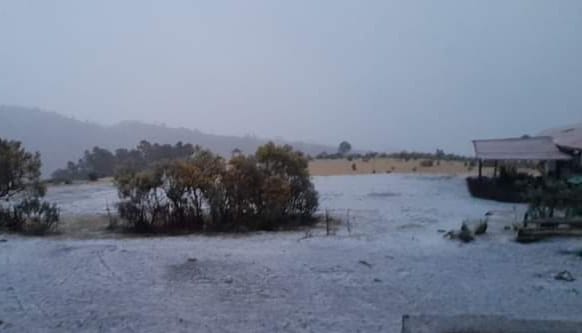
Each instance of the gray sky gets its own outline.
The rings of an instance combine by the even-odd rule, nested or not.
[[[35,106],[102,123],[131,119],[199,129],[211,133],[276,137],[333,144],[347,138],[356,148],[433,150],[438,147],[462,153],[471,152],[470,139],[535,133],[544,128],[582,121],[582,0],[402,1],[275,0],[255,1],[147,1],[143,0],[53,1],[0,0],[0,104]]]

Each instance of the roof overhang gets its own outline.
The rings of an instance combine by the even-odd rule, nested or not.
[[[582,151],[582,124],[576,124],[571,126],[560,128],[546,130],[539,134],[542,136],[548,136],[552,137],[555,144],[562,148],[569,150],[575,150]]]
[[[481,160],[493,160],[518,161],[525,160],[538,161],[561,160],[571,160],[571,156],[560,151],[553,141],[553,138],[548,136],[540,136],[536,137],[479,140],[474,140],[473,143],[476,157]]]

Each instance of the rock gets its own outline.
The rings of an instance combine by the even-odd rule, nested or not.
[[[455,230],[451,230],[447,232],[443,235],[444,238],[453,239],[457,239],[458,237],[458,232],[454,231]]]
[[[372,268],[373,266],[371,264],[364,260],[360,260],[359,263],[369,268]]]
[[[7,239],[0,239],[0,242],[7,242]]]
[[[228,284],[232,284],[234,281],[232,277],[229,276],[224,279],[224,283]]]
[[[376,283],[380,283],[383,281],[381,279],[375,278],[373,281]]]
[[[476,225],[474,233],[476,235],[481,235],[486,233],[487,229],[488,226],[487,221],[481,221]]]
[[[446,233],[446,230],[442,229],[438,229],[437,232],[440,233]]]
[[[458,231],[452,230],[444,234],[443,237],[450,239],[457,239],[462,241],[466,243],[474,240],[474,236],[473,233],[468,226],[466,222],[463,222],[460,231]]]
[[[568,282],[572,282],[576,280],[575,279],[569,271],[562,271],[555,275],[554,279]]]
[[[473,234],[469,228],[464,222],[461,227],[461,229],[458,235],[458,238],[462,241],[466,243],[470,242],[474,240],[474,238]]]
[[[511,230],[511,226],[506,226],[505,225],[504,230],[508,231]]]
[[[197,258],[188,258],[188,262],[197,262]]]

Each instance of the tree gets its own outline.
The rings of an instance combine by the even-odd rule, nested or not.
[[[342,141],[339,146],[338,149],[338,153],[342,155],[346,155],[348,153],[352,150],[352,147],[350,143],[346,141]]]
[[[242,153],[242,152],[239,148],[235,148],[232,150],[231,157],[235,157],[241,155]]]
[[[113,176],[114,172],[116,159],[114,154],[107,150],[99,147],[94,147],[92,152],[86,151],[85,154],[85,161],[88,167],[90,173],[94,174],[98,177],[106,177]]]
[[[444,151],[445,150],[440,149],[436,149],[435,156],[437,160],[443,160],[446,155]]]
[[[41,175],[41,163],[40,154],[27,152],[20,142],[0,139],[0,225],[16,230],[24,230],[42,233],[54,227],[59,219],[58,207],[39,200],[46,194],[46,188],[40,179]]]
[[[44,196],[45,192],[45,188],[40,180],[41,172],[40,170],[41,166],[40,153],[35,154],[25,151],[20,142],[3,140],[0,137],[0,201],[8,201],[19,195],[29,194],[35,196]]]

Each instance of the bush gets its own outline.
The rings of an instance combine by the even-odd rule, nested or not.
[[[35,234],[43,234],[55,229],[59,221],[59,210],[56,205],[41,201],[39,198],[28,198],[30,199],[25,199],[12,207],[12,214],[10,227],[14,230],[18,231],[22,231]]]
[[[527,215],[527,219],[546,218],[551,218],[555,216],[559,216],[569,218],[582,216],[582,186],[569,183],[565,181],[555,180],[547,180],[534,183],[530,181],[527,185],[527,190],[524,196],[529,204]]]
[[[423,167],[433,167],[434,165],[434,161],[432,160],[423,160],[420,162],[420,166]]]
[[[40,200],[46,193],[46,186],[40,181],[41,171],[40,153],[33,154],[25,151],[20,142],[0,140],[0,226],[16,231],[23,231],[41,233],[51,230],[55,227],[59,219],[59,212],[56,206],[47,203]]]
[[[310,221],[318,206],[318,196],[309,177],[307,159],[299,152],[293,151],[290,146],[280,146],[270,143],[260,147],[254,156],[236,155],[227,163],[220,157],[206,150],[197,150],[191,159],[166,162],[148,170],[139,172],[127,171],[116,176],[115,181],[121,201],[118,205],[119,216],[129,222],[133,229],[139,231],[165,230],[174,228],[194,230],[274,229],[292,221]]]
[[[160,215],[165,209],[160,199],[158,191],[162,184],[161,178],[157,172],[144,172],[135,173],[123,173],[116,177],[116,183],[120,197],[125,199],[118,204],[118,210],[120,217],[131,223],[133,228],[138,231],[149,231],[154,227],[155,223],[162,220],[163,216]]]

